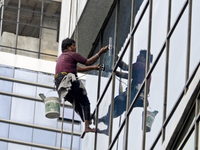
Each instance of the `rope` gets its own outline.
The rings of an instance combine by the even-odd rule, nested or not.
[[[65,104],[65,100],[63,100],[63,107],[62,120],[61,133],[60,146],[60,150],[62,149],[62,140],[63,128],[64,114]]]

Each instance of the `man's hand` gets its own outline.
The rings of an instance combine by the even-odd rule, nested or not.
[[[99,52],[100,52],[100,54],[106,53],[108,49],[109,46],[104,46],[106,47],[101,48]]]
[[[93,70],[99,70],[100,68],[100,63],[99,65],[95,65],[93,66]]]

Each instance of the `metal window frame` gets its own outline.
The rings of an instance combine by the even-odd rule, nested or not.
[[[49,27],[42,26],[43,14],[49,15],[60,18],[60,17],[61,16],[47,13],[44,12],[44,1],[46,0],[42,0],[42,3],[41,12],[36,11],[32,10],[28,10],[28,9],[21,8],[21,0],[18,0],[18,7],[9,6],[5,6],[11,8],[16,9],[18,10],[17,17],[17,21],[15,21],[3,19],[4,9],[5,5],[4,4],[4,0],[3,0],[1,8],[2,9],[1,12],[0,25],[1,23],[0,29],[0,33],[2,33],[2,26],[4,21],[7,22],[16,23],[16,38],[15,47],[11,47],[2,45],[0,45],[0,47],[4,47],[13,49],[15,50],[14,54],[17,54],[18,49],[19,50],[30,53],[37,54],[39,60],[42,54],[43,55],[50,56],[56,58],[57,58],[57,55],[50,54],[44,53],[42,53],[40,49],[41,47],[41,42],[42,30],[43,28],[48,29],[59,31],[59,27],[58,29]],[[26,25],[38,28],[40,28],[39,39],[39,50],[38,52],[34,52],[30,50],[17,48],[18,38],[19,25]],[[39,26],[35,25],[34,25],[27,23],[20,22],[19,17],[20,19],[20,11],[22,10],[30,12],[39,13],[41,14],[40,24]],[[48,0],[51,1],[61,2],[62,1],[56,0]],[[0,39],[1,41],[1,37],[0,35]]]

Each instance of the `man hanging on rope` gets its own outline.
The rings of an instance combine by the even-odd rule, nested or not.
[[[81,118],[85,123],[85,132],[96,132],[95,128],[93,129],[88,126],[91,124],[90,111],[90,103],[87,96],[87,93],[82,83],[82,82],[77,79],[77,72],[83,72],[91,70],[98,70],[100,67],[100,65],[89,66],[96,62],[100,56],[100,55],[104,53],[108,50],[108,46],[103,47],[99,52],[90,58],[88,59],[84,57],[78,53],[76,51],[75,41],[72,39],[67,38],[62,41],[62,54],[58,57],[55,72],[55,84],[60,98],[68,101],[72,104],[75,103],[75,112],[79,114]],[[86,65],[83,67],[77,66],[77,62]]]

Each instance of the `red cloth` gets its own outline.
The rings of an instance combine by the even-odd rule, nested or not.
[[[88,59],[84,57],[78,53],[70,51],[66,51],[64,52],[58,57],[56,66],[55,73],[56,74],[60,72],[74,73],[75,75],[77,72],[77,63],[85,64],[87,60]]]

